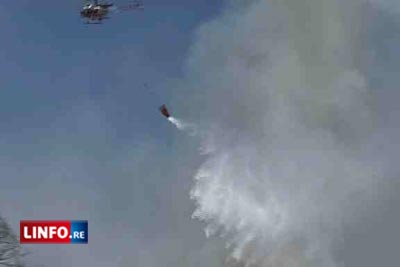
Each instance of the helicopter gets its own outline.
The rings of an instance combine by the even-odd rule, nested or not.
[[[103,20],[108,19],[109,19],[108,14],[112,11],[118,10],[122,11],[138,9],[143,9],[143,6],[141,2],[137,2],[118,8],[117,9],[113,3],[101,3],[100,4],[98,0],[94,0],[90,1],[86,1],[80,12],[81,17],[86,19],[87,20],[86,24],[101,24]]]

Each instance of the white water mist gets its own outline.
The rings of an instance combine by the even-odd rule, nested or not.
[[[362,1],[320,0],[299,1],[295,0],[268,1],[262,0],[240,5],[234,0],[221,17],[202,26],[198,32],[187,67],[187,87],[202,90],[190,106],[195,110],[202,110],[201,123],[210,127],[202,130],[207,138],[203,140],[208,158],[196,175],[191,195],[197,206],[193,216],[207,223],[206,236],[217,235],[225,239],[230,256],[226,265],[261,266],[339,266],[332,255],[333,246],[340,238],[342,223],[356,216],[356,203],[370,200],[369,195],[379,174],[374,163],[366,160],[362,152],[362,145],[368,138],[371,128],[371,112],[368,106],[368,84],[355,63],[358,10],[357,6]],[[169,120],[182,130],[182,124],[174,119]]]

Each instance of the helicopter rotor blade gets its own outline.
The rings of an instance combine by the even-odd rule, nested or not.
[[[139,10],[144,9],[144,6],[142,2],[140,1],[136,1],[134,2],[120,7],[118,8],[122,11],[135,10]]]

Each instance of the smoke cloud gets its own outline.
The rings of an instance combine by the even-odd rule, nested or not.
[[[340,266],[334,256],[334,245],[341,241],[343,225],[357,218],[359,208],[372,200],[374,189],[382,176],[378,161],[367,156],[365,149],[374,131],[374,118],[368,81],[358,65],[359,38],[362,33],[362,8],[366,1],[317,0],[301,1],[293,0],[230,1],[224,13],[218,18],[205,24],[199,29],[187,63],[186,78],[182,87],[192,90],[185,101],[190,106],[189,117],[197,117],[203,133],[201,150],[208,157],[195,176],[195,182],[190,194],[196,205],[193,217],[206,223],[205,236],[221,236],[230,254],[226,261],[226,266]]]

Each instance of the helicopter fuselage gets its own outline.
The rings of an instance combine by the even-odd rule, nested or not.
[[[107,18],[108,12],[109,14],[109,8],[113,5],[111,4],[107,4],[99,5],[101,4],[96,5],[92,4],[87,4],[89,5],[84,6],[81,11],[80,13],[81,17],[88,19],[90,21],[100,21]]]

